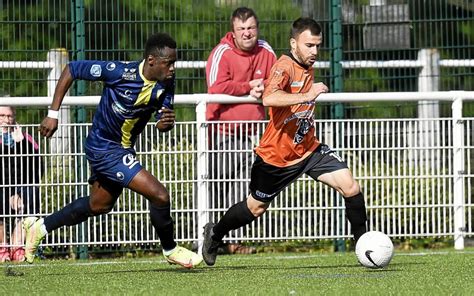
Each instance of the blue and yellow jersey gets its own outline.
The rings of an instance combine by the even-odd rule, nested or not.
[[[126,63],[115,61],[75,61],[69,63],[69,69],[74,79],[80,79],[92,81],[104,81],[104,86],[99,105],[94,116],[92,128],[86,140],[86,148],[98,151],[105,151],[115,148],[133,148],[138,135],[142,132],[154,112],[156,120],[160,119],[162,113],[156,112],[164,107],[172,110],[175,87],[175,78],[160,82],[147,80],[142,74],[144,62],[136,62]]]

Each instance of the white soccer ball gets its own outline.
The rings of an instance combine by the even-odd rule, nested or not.
[[[369,231],[362,235],[357,242],[355,252],[359,262],[364,266],[370,268],[374,268],[374,269],[386,267],[390,262],[394,254],[394,249],[393,244],[390,238],[385,234],[381,232],[377,231]]]

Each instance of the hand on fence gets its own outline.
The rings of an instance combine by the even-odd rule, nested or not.
[[[315,99],[322,93],[326,93],[329,91],[327,86],[323,83],[321,82],[317,82],[319,83],[314,83],[310,91],[311,91],[314,96],[314,100]]]
[[[251,88],[250,93],[250,95],[258,99],[259,98],[262,96],[264,88],[263,79],[257,79],[249,81],[249,84]]]

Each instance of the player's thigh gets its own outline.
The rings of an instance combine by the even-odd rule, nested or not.
[[[92,184],[98,179],[105,187],[108,183],[113,184],[117,184],[121,187],[127,187],[128,185],[135,176],[142,168],[140,163],[135,156],[135,151],[131,149],[116,148],[109,151],[97,151],[90,149],[86,149],[86,155],[91,168],[91,175],[89,179],[89,183]]]
[[[154,176],[146,170],[142,168],[129,183],[128,188],[144,196],[153,203],[161,204],[169,202],[169,194],[167,190],[163,184]]]
[[[334,151],[326,145],[322,144],[311,156],[307,163],[309,169],[305,172],[314,179],[330,186],[345,196],[352,196],[352,193],[358,190],[358,185],[351,173],[345,161]],[[357,192],[353,194],[359,193]]]
[[[350,171],[346,168],[323,174],[318,177],[318,181],[319,181],[328,185],[335,189],[344,196],[347,197],[353,196],[359,192],[359,185],[353,177]]]
[[[114,183],[106,178],[104,177],[99,177],[92,183],[89,203],[91,208],[93,212],[98,213],[105,213],[111,210],[115,204],[123,189],[118,183]]]

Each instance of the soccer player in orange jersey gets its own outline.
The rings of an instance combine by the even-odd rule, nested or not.
[[[355,241],[367,231],[366,224],[367,218],[364,198],[346,163],[326,145],[322,144],[315,136],[313,113],[316,98],[322,93],[328,92],[327,86],[322,83],[313,83],[314,77],[313,66],[323,39],[321,26],[311,18],[299,18],[293,23],[290,35],[290,52],[280,57],[272,69],[263,94],[263,104],[269,107],[270,120],[256,150],[257,157],[252,167],[250,187],[251,193],[245,201],[234,204],[216,224],[209,222],[204,229],[203,259],[209,265],[214,265],[217,255],[217,245],[230,231],[249,224],[265,212],[274,198],[286,187],[303,174],[307,174],[315,180],[331,186],[344,196],[347,217],[350,222]]]

